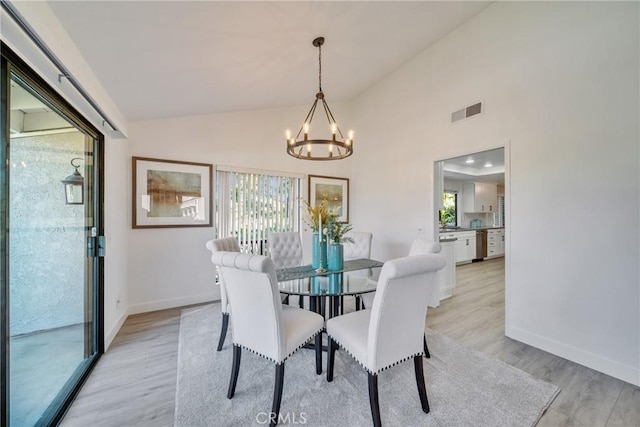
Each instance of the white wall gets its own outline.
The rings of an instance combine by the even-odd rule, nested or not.
[[[358,98],[353,105],[354,126],[367,146],[352,167],[354,219],[375,234],[372,256],[383,259],[402,255],[419,227],[426,227],[428,236],[434,235],[433,161],[507,145],[507,335],[635,384],[640,384],[639,199],[639,4],[598,2],[501,2],[494,4]],[[450,112],[479,101],[485,102],[486,113],[451,126]]]
[[[105,223],[106,255],[104,259],[104,319],[105,349],[109,346],[127,317],[129,302],[129,289],[128,274],[130,253],[128,244],[130,224],[130,215],[126,200],[131,188],[130,175],[128,164],[130,160],[128,142],[106,138],[105,145],[105,169],[104,174],[105,184],[104,207]]]
[[[318,162],[297,160],[286,154],[285,129],[291,129],[303,120],[308,110],[308,106],[298,108],[280,109],[135,122],[130,124],[130,156],[137,156],[199,162],[258,169],[345,177],[349,176],[351,160],[336,162]],[[214,269],[210,261],[210,253],[205,248],[205,243],[214,237],[214,229],[210,227],[197,228],[133,229],[128,230],[128,240],[130,245],[128,278],[130,302],[130,313],[134,313],[206,301],[219,298],[218,288],[213,285]],[[335,117],[345,124],[350,123],[347,114],[339,103],[331,103]],[[306,200],[307,184],[305,179],[302,189],[302,195]],[[130,212],[131,197],[129,192],[125,202]],[[129,178],[132,160],[128,157]]]

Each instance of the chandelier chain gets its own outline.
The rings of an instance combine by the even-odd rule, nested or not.
[[[321,45],[318,46],[319,50],[319,92],[322,92],[321,79],[322,66],[321,59]]]

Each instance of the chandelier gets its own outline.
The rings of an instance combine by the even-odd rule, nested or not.
[[[299,159],[314,160],[337,160],[345,158],[349,156],[353,153],[353,131],[349,131],[348,138],[345,138],[337,124],[325,99],[321,84],[322,84],[321,75],[322,68],[321,61],[321,48],[325,41],[324,37],[317,37],[313,42],[313,46],[317,47],[319,52],[319,71],[318,75],[319,85],[319,89],[315,99],[302,125],[294,139],[289,131],[286,132],[287,142],[287,153],[290,155]],[[329,124],[329,128],[332,134],[330,139],[309,139],[309,132],[318,101],[320,101]]]

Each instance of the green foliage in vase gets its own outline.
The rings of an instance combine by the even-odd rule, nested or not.
[[[336,243],[353,242],[353,239],[344,235],[352,230],[352,225],[347,223],[341,222],[338,221],[338,215],[331,215],[328,221],[326,229],[327,238],[330,243]]]

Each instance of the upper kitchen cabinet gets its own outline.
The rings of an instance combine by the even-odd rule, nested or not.
[[[466,213],[489,213],[497,211],[497,185],[488,183],[476,182],[465,182],[463,185],[463,211]]]

